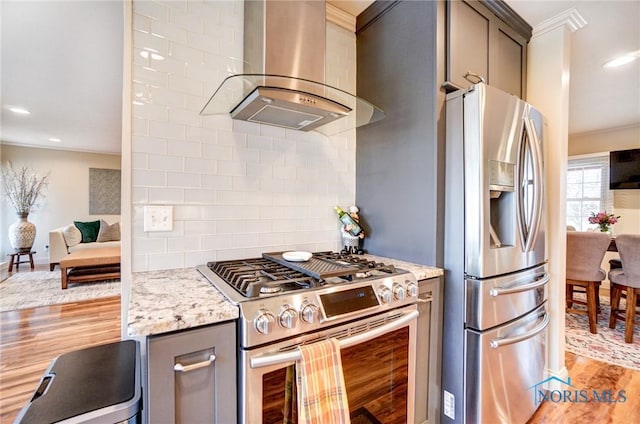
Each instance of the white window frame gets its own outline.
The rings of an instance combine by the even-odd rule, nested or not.
[[[566,226],[572,226],[578,231],[584,231],[596,228],[597,224],[589,224],[588,219],[591,211],[596,213],[601,211],[605,211],[609,213],[614,213],[613,206],[613,194],[609,187],[609,152],[602,152],[598,153],[572,156],[568,157],[567,175],[567,202]],[[581,197],[569,198],[569,184],[569,173],[576,170],[599,167],[601,172],[600,181],[600,195],[598,198],[592,197]],[[570,214],[570,204],[578,201],[581,203],[582,216],[577,216]],[[595,210],[584,211],[582,204],[586,202],[595,202],[596,200],[600,206]],[[580,184],[584,184],[583,180]]]

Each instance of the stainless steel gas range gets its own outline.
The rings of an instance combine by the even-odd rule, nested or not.
[[[264,253],[260,258],[212,262],[197,268],[206,278],[240,309],[238,324],[239,362],[239,422],[252,423],[274,423],[283,421],[292,401],[290,382],[295,362],[299,357],[298,346],[331,337],[339,340],[351,415],[366,422],[402,423],[413,422],[414,406],[414,382],[418,286],[414,274],[393,266],[368,260],[360,256],[329,252],[314,253],[307,261],[289,261],[280,253]]]

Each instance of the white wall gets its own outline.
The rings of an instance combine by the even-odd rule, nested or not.
[[[38,263],[48,263],[48,251],[44,248],[48,243],[48,232],[52,229],[70,224],[75,220],[82,221],[104,219],[110,223],[118,221],[120,215],[89,215],[89,168],[120,169],[120,156],[116,155],[78,152],[2,145],[1,165],[5,167],[9,160],[16,169],[26,164],[41,174],[50,172],[50,181],[39,207],[29,214],[28,220],[36,225],[37,233],[33,249],[37,252],[35,259]],[[6,261],[6,254],[12,251],[8,238],[8,227],[18,219],[12,206],[3,200],[0,211],[1,223],[0,228],[1,246],[0,261]]]
[[[133,1],[133,100],[143,104],[133,106],[132,171],[132,271],[139,271],[188,267],[214,260],[256,256],[263,252],[288,249],[335,250],[340,248],[339,227],[333,208],[337,204],[349,207],[355,200],[355,130],[329,138],[315,132],[307,133],[230,120],[228,115],[201,117],[199,111],[225,76],[242,70],[238,65],[243,54],[243,1],[202,2],[198,1],[170,2]],[[327,34],[327,80],[345,90],[355,92],[355,35],[338,27],[331,27]],[[173,232],[144,233],[142,214],[144,205],[172,205],[174,212]],[[152,49],[166,58],[161,61],[141,58],[140,53],[145,48]]]

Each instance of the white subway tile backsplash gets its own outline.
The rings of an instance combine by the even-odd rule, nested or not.
[[[189,32],[187,38],[187,45],[193,48],[207,52],[213,54],[218,54],[220,49],[219,48],[219,40],[216,38],[204,33]]]
[[[177,123],[171,122],[167,122],[149,121],[149,135],[160,138],[172,139],[185,140],[185,135],[186,129],[184,124]]]
[[[218,191],[216,200],[217,204],[222,205],[236,205],[241,206],[246,204],[246,196],[247,198],[246,192],[242,191],[233,190],[231,191]]]
[[[189,32],[202,33],[203,31],[203,20],[201,16],[197,14],[192,14],[185,10],[181,10],[183,6],[186,10],[186,3],[180,5],[178,1],[177,7],[171,7],[169,14],[169,23],[181,28],[188,30]]]
[[[192,173],[176,172],[167,172],[167,185],[171,187],[196,188],[201,187],[201,181],[202,177],[201,174]]]
[[[165,57],[163,60],[154,60],[150,58],[148,67],[162,73],[168,74],[172,74],[182,76],[186,76],[186,70],[187,66],[183,60],[177,59],[168,55],[168,52],[162,55]]]
[[[176,205],[174,208],[174,220],[179,221],[202,221],[202,208],[197,205]]]
[[[202,237],[206,235],[213,235],[217,234],[217,221],[185,221],[184,224],[184,231],[185,235],[197,235]]]
[[[173,59],[186,61],[184,62],[189,63],[194,63],[198,64],[203,62],[203,51],[193,48],[179,42],[174,41],[170,41],[169,48],[169,54]]]
[[[157,20],[152,20],[150,26],[150,31],[152,34],[161,36],[168,40],[186,45],[187,37],[187,30],[170,24],[165,21]]]
[[[233,150],[234,150],[231,146],[227,146],[214,144],[204,144],[202,147],[202,157],[205,158],[214,159],[220,161],[230,161],[234,159]]]
[[[147,16],[135,13],[133,15],[133,31],[151,32],[151,25],[152,19]]]
[[[273,226],[271,220],[248,220],[244,223],[246,223],[246,231],[249,233],[271,233]]]
[[[165,22],[168,18],[169,8],[162,4],[152,1],[143,1],[133,1],[134,12],[137,14],[143,15],[153,19],[161,22]]]
[[[232,248],[232,238],[231,234],[223,234],[221,235],[207,235],[203,236],[201,241],[203,249],[208,250],[215,250],[228,249]]]
[[[219,160],[217,164],[218,172],[219,175],[236,176],[242,176],[247,175],[247,163],[240,161],[233,161]]]
[[[197,158],[201,157],[201,153],[202,151],[200,143],[184,141],[180,140],[167,140],[167,154],[173,156],[183,156],[187,158],[185,161],[185,169],[190,170],[188,165],[190,158]]]
[[[152,254],[148,255],[148,270],[152,271],[170,269],[179,269],[185,267],[185,263],[184,259],[185,257],[184,253],[172,252],[174,253],[158,254]]]
[[[185,202],[195,204],[211,204],[215,202],[216,196],[216,190],[204,188],[198,189],[194,189],[188,188],[184,190],[185,192]],[[203,175],[203,179],[205,178]]]
[[[184,236],[186,237],[174,238],[169,238],[167,248],[168,252],[185,252],[198,251],[201,249],[200,236]]]
[[[262,252],[292,249],[319,250],[337,250],[341,249],[339,224],[332,209],[336,203],[346,207],[355,200],[355,130],[329,138],[315,132],[307,133],[240,121],[231,120],[228,114],[201,116],[199,112],[223,79],[231,74],[243,72],[243,4],[242,0],[224,1],[134,1],[134,52],[137,56],[144,47],[161,51],[166,60],[158,61],[134,57],[132,95],[145,106],[133,107],[132,178],[133,218],[133,271],[190,267],[211,261],[259,256]],[[327,25],[327,79],[350,92],[355,91],[355,35]],[[170,232],[147,233],[143,231],[142,207],[146,204],[168,204],[174,206],[174,230]]]
[[[141,135],[146,136],[144,135],[149,135],[149,124],[148,119],[142,117],[134,116],[132,119],[132,135],[136,136]],[[135,145],[135,139],[134,141],[134,147]],[[135,146],[134,149],[135,152]]]
[[[217,166],[216,168],[217,162],[212,159],[207,159],[194,157],[192,158],[185,158],[185,169],[189,172],[203,174],[216,174]]]
[[[217,234],[228,234],[243,233],[247,232],[247,220],[235,220],[231,219],[229,220],[220,221],[217,227]]]
[[[247,134],[239,133],[230,131],[226,131],[226,128],[217,132],[217,143],[220,145],[242,147],[247,147]],[[230,123],[236,122],[225,116],[223,118],[228,120]]]
[[[133,111],[138,117],[152,119],[159,121],[169,121],[169,115],[167,107],[163,105],[145,102],[140,102],[141,104],[133,104]]]
[[[201,81],[177,75],[169,75],[168,79],[169,83],[169,89],[174,91],[181,92],[192,95],[202,95],[202,83]]]
[[[260,162],[260,152],[262,151],[252,148],[233,147],[232,152],[232,158],[234,161],[246,163],[247,167],[251,167],[252,164]]]
[[[166,187],[166,173],[162,171],[154,171],[133,169],[132,176],[132,185],[142,187]]]
[[[148,202],[156,204],[180,204],[184,202],[185,196],[184,189],[178,188],[166,188],[148,187]]]
[[[202,187],[211,189],[220,190],[232,190],[232,176],[227,176],[221,175],[215,174],[217,175],[202,175]]]
[[[152,170],[175,171],[180,171],[184,170],[184,159],[179,157],[173,156],[169,156],[154,154],[148,154],[148,168]]]
[[[250,192],[259,190],[259,178],[254,176],[237,176],[232,178],[232,190],[242,191],[246,191]]]
[[[169,51],[169,40],[161,36],[155,35],[148,32],[134,31],[133,36],[136,49],[141,49],[145,50],[149,52],[153,52],[158,54],[164,56],[168,55]]]
[[[134,63],[133,66],[133,81],[138,83],[142,83],[151,84],[160,87],[168,87],[168,82],[167,73],[159,72],[153,69],[138,65]]]
[[[169,108],[169,117],[170,121],[183,124],[192,126],[196,126],[200,124],[201,118],[199,114],[193,111],[184,109],[176,108]]]
[[[241,248],[256,247],[258,244],[258,234],[245,234],[233,233],[232,236],[232,248]]]

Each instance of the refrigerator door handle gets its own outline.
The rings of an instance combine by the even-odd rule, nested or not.
[[[542,322],[537,326],[531,330],[523,334],[514,337],[508,338],[497,338],[490,341],[490,346],[495,349],[508,345],[520,342],[534,337],[546,329],[550,321],[549,315],[545,312],[544,318]]]
[[[532,251],[535,246],[542,216],[542,206],[543,186],[542,179],[544,176],[542,168],[542,154],[539,147],[539,141],[536,134],[529,117],[525,116],[523,119],[523,132],[520,147],[518,174],[517,212],[516,216],[518,224],[517,226],[522,244],[522,248],[524,252]],[[532,183],[533,188],[531,216],[527,219],[524,209],[527,206],[524,198],[526,189],[524,186]],[[528,148],[532,162],[533,178],[530,180],[526,178],[524,169],[527,161],[527,153],[523,150]]]
[[[493,297],[510,294],[522,292],[530,290],[546,285],[550,281],[550,277],[548,273],[544,273],[540,279],[538,279],[531,283],[507,288],[498,287],[490,289],[489,293]]]

